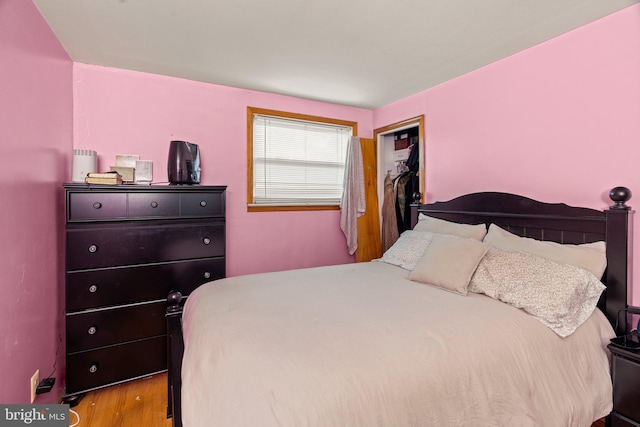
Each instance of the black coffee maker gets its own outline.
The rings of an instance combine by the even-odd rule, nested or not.
[[[172,184],[200,184],[200,157],[198,145],[185,141],[171,141],[170,144],[168,159],[168,181]]]

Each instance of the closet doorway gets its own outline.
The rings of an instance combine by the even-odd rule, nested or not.
[[[413,187],[407,187],[407,191],[412,193],[417,190],[422,196],[421,203],[423,203],[425,188],[424,170],[425,158],[424,115],[388,125],[374,130],[374,140],[376,144],[377,174],[377,186],[378,204],[380,216],[380,224],[382,224],[382,207],[384,203],[384,182],[388,172],[396,187],[403,177],[406,181],[407,175],[413,176]],[[413,203],[413,194],[405,194],[409,199],[409,203]],[[404,228],[399,224],[400,233]],[[418,152],[411,154],[417,148]],[[409,224],[409,219],[404,223]]]

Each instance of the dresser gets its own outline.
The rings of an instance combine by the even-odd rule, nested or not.
[[[170,291],[176,290],[187,296],[201,284],[225,276],[225,186],[154,185],[150,186],[124,185],[117,186],[74,184],[65,184],[66,207],[65,287],[66,313],[66,360],[67,368],[65,401],[72,402],[87,391],[161,372],[167,370],[167,352],[165,311],[167,306],[166,297]]]

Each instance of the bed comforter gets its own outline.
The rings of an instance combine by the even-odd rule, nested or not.
[[[183,318],[185,349],[182,372],[182,404],[184,426],[350,426],[503,426],[586,427],[612,410],[612,391],[606,345],[615,333],[599,309],[571,335],[564,339],[522,311],[478,293],[463,296],[407,280],[408,271],[379,261],[227,278],[201,286],[186,300]]]

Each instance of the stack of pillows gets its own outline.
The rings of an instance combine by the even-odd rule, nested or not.
[[[580,245],[562,244],[517,236],[493,224],[487,230],[484,224],[472,225],[455,223],[420,214],[418,224],[411,230],[403,232],[395,244],[384,253],[381,261],[398,266],[410,271],[408,278],[413,281],[424,283],[462,295],[472,292],[485,294],[490,297],[524,310],[562,337],[568,336],[592,314],[605,287],[600,281],[606,267],[606,250],[604,241]]]

